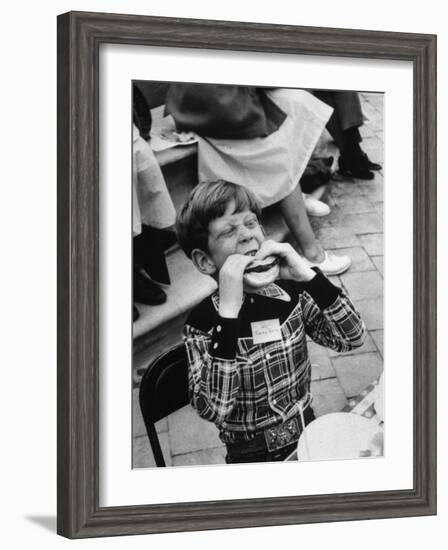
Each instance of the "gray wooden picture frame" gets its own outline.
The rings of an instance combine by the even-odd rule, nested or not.
[[[58,534],[71,538],[170,532],[429,515],[436,513],[436,36],[429,35],[169,18],[128,15],[71,12],[58,16],[58,443]],[[414,229],[414,348],[413,489],[407,490],[166,504],[107,507],[99,507],[99,210],[99,145],[99,46],[104,43],[216,49],[411,61],[413,65],[414,137],[413,225]]]

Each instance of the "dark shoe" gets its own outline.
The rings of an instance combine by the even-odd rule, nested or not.
[[[133,283],[133,301],[149,305],[158,305],[162,304],[166,301],[167,297],[164,291],[151,280],[141,268],[134,268]]]
[[[134,304],[133,307],[133,322],[135,322],[140,316],[139,312],[136,306]]]
[[[362,162],[365,168],[369,170],[378,171],[382,169],[382,167],[379,163],[375,163],[370,160],[368,156],[364,151],[362,154]]]
[[[159,229],[146,225],[142,225],[142,231],[146,238],[149,239],[149,242],[158,243],[157,248],[161,249],[164,251],[168,249],[174,245],[177,241],[176,235],[173,231],[166,229]]]
[[[374,174],[368,169],[361,159],[350,159],[342,155],[338,158],[339,171],[342,175],[359,179],[366,180],[371,180],[374,178]]]
[[[176,242],[176,237],[174,233],[170,231],[157,229],[143,225],[141,234],[133,238],[133,250],[134,264],[143,267],[152,280],[165,284],[170,284],[170,278],[166,261],[165,250],[171,246]]]

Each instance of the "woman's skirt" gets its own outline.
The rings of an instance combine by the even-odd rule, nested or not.
[[[288,116],[276,131],[266,137],[233,140],[205,138],[198,136],[198,163],[199,181],[214,181],[218,179],[224,179],[244,186],[252,191],[263,208],[279,201],[288,196],[297,186],[322,132],[332,112],[332,108],[319,100],[308,92],[302,90],[286,89],[275,89],[266,91],[269,96]]]

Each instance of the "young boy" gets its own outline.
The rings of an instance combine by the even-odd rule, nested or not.
[[[222,180],[217,182],[200,184],[194,189],[178,216],[177,227],[179,243],[200,272],[211,276],[218,282],[218,290],[199,304],[190,314],[185,325],[184,336],[188,357],[191,403],[200,416],[217,424],[222,441],[227,445],[227,463],[282,460],[293,451],[304,425],[314,419],[310,395],[311,366],[307,349],[306,334],[318,343],[343,353],[363,344],[365,326],[350,300],[342,290],[332,284],[317,268],[313,268],[288,244],[266,240],[260,221],[260,210],[254,197],[244,187]]]

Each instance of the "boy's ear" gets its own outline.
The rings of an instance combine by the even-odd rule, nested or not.
[[[213,275],[216,271],[216,267],[214,263],[210,257],[207,253],[199,249],[195,249],[192,251],[191,258],[197,269],[202,273],[208,275]]]

